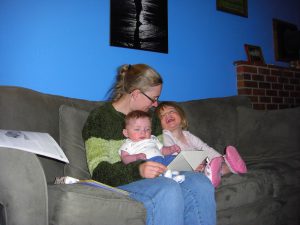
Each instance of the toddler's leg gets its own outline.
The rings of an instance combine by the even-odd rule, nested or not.
[[[225,162],[232,173],[239,174],[246,173],[247,171],[246,165],[235,147],[231,146],[227,146],[225,152],[224,158]]]
[[[211,160],[210,162],[208,158],[207,157],[207,162],[206,166],[204,170],[204,174],[210,179],[214,187],[216,187],[220,184],[221,180],[221,171],[222,167],[223,159],[222,157],[216,157]]]

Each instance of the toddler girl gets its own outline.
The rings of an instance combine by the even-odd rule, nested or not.
[[[198,166],[197,171],[205,172],[204,173],[211,181],[215,188],[220,184],[221,180],[221,176],[227,174],[231,172],[237,174],[242,174],[247,172],[247,169],[245,163],[242,159],[237,150],[232,146],[227,146],[225,150],[225,155],[223,156],[214,149],[209,146],[199,138],[194,135],[187,130],[187,120],[185,114],[183,110],[180,106],[173,102],[162,102],[156,109],[157,114],[160,119],[163,130],[163,142],[164,146],[170,146],[175,144],[179,146],[182,151],[195,150],[199,150],[207,152],[207,159]]]

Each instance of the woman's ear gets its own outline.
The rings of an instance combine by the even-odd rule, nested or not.
[[[127,129],[123,129],[123,134],[127,139],[128,135]]]
[[[140,93],[140,90],[136,89],[135,90],[131,92],[131,98],[132,96],[135,100]]]

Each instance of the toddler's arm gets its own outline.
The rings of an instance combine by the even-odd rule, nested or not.
[[[162,154],[165,155],[172,155],[174,153],[179,153],[181,150],[179,146],[175,144],[176,145],[168,146],[163,146],[161,150]]]
[[[163,145],[166,146],[171,146],[175,144],[175,141],[174,140],[169,134],[163,133]]]
[[[124,164],[128,164],[135,161],[140,160],[146,160],[146,155],[144,153],[134,154],[130,155],[128,152],[121,150],[121,159]]]

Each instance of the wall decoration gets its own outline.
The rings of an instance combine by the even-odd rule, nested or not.
[[[283,21],[277,19],[273,19],[273,36],[274,44],[275,58],[277,61],[281,61],[288,62],[295,60],[299,60],[300,50],[300,32],[297,27],[297,26],[291,23]]]
[[[248,17],[248,4],[247,0],[217,0],[217,10],[218,10],[234,14],[245,17]]]
[[[261,48],[258,46],[251,45],[247,44],[244,45],[248,60],[248,62],[254,63],[257,64],[265,64],[265,63]]]
[[[168,25],[167,4],[167,0],[161,0],[157,1],[153,0],[110,0],[110,45],[113,46],[144,50],[166,53],[168,53]]]

